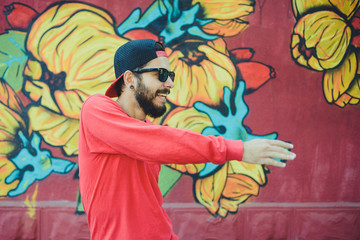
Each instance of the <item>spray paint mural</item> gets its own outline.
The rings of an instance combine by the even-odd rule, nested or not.
[[[42,140],[51,146],[61,148],[66,156],[77,156],[78,125],[81,106],[87,97],[93,94],[105,91],[114,78],[112,57],[117,47],[132,39],[143,37],[151,38],[165,42],[171,66],[181,80],[176,84],[169,98],[168,111],[164,118],[152,120],[159,124],[194,130],[205,135],[221,135],[228,139],[241,139],[245,141],[255,138],[276,139],[276,133],[263,136],[252,135],[250,128],[242,124],[248,110],[242,95],[254,91],[276,75],[273,68],[262,63],[250,61],[254,52],[250,49],[228,49],[222,37],[236,35],[245,29],[248,23],[242,18],[252,13],[255,2],[247,1],[237,9],[231,3],[225,8],[226,12],[219,15],[216,10],[216,4],[205,5],[200,1],[184,7],[179,1],[155,1],[142,15],[137,8],[120,26],[115,26],[113,17],[106,10],[84,3],[57,3],[39,15],[29,6],[17,4],[10,5],[7,13],[9,24],[13,29],[2,34],[3,46],[2,76],[3,106],[2,118],[6,119],[2,128],[3,134],[2,142],[6,150],[3,154],[2,196],[13,197],[24,193],[31,184],[44,179],[52,173],[60,173],[65,174],[75,167],[76,163],[63,159],[53,158],[51,152],[40,148]],[[183,173],[194,177],[195,193],[194,197],[213,214],[225,217],[229,211],[236,212],[239,204],[245,202],[249,197],[258,195],[259,187],[266,185],[266,174],[268,170],[265,166],[254,165],[233,161],[220,166],[212,164],[169,165],[178,172],[162,168],[160,187],[165,196]],[[15,14],[24,14],[28,16],[27,23],[17,18]],[[78,211],[82,210],[80,201]]]
[[[224,1],[204,1],[154,0],[144,12],[137,8],[119,25],[109,11],[85,2],[57,2],[41,13],[27,4],[14,3],[7,6],[5,13],[10,29],[0,34],[0,150],[0,196],[5,200],[25,194],[29,187],[35,184],[40,185],[52,174],[68,174],[76,168],[79,115],[82,103],[92,94],[104,92],[114,79],[113,64],[113,54],[119,46],[133,39],[150,38],[164,42],[171,66],[178,79],[168,99],[167,113],[159,119],[151,119],[157,124],[188,129],[207,135],[221,135],[228,139],[247,141],[256,138],[277,139],[277,129],[269,129],[268,134],[260,135],[254,133],[251,124],[245,125],[244,120],[250,111],[243,97],[255,92],[276,77],[276,70],[267,63],[252,60],[256,52],[250,47],[229,49],[224,38],[242,34],[250,23],[246,19],[254,12],[255,0]],[[330,0],[313,1],[309,0],[292,0],[295,23],[289,51],[296,63],[309,69],[323,72],[323,92],[327,102],[341,107],[359,104],[360,89],[358,54],[360,21],[357,15],[360,1]],[[260,187],[266,187],[269,170],[266,166],[248,164],[235,161],[230,161],[223,165],[205,164],[171,165],[162,167],[159,185],[164,196],[168,194],[183,174],[190,176],[193,180],[193,197],[213,215],[224,217],[237,212],[240,205],[259,195]],[[53,151],[60,149],[64,157],[54,157]],[[77,212],[83,211],[79,195]]]

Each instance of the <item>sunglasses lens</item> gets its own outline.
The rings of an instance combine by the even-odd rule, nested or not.
[[[175,74],[174,72],[169,72],[169,75],[172,81],[174,82]]]
[[[168,74],[167,73],[166,69],[159,69],[159,80],[162,82],[166,82]]]
[[[159,71],[159,80],[162,82],[166,82],[168,77],[170,77],[172,81],[174,81],[175,73],[173,72],[169,72],[168,70],[160,68],[158,71]]]

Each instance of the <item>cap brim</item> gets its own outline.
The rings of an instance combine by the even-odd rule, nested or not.
[[[124,73],[118,77],[110,86],[107,90],[106,89],[105,95],[111,98],[118,97],[117,91],[115,86],[118,81],[120,81],[120,80],[124,74]]]

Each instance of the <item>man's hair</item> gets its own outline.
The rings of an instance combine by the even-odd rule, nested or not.
[[[124,85],[124,80],[122,76],[115,84],[115,88],[118,96],[120,96],[123,90],[122,89]],[[155,45],[155,51],[165,51],[165,48],[163,44],[159,42],[156,42]],[[136,67],[136,69],[140,69],[146,66],[147,63],[144,64]],[[134,73],[134,74],[137,78],[141,80],[141,74],[137,73]],[[132,70],[134,70],[133,68]]]

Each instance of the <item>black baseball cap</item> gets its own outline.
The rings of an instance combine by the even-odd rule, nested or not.
[[[128,70],[132,71],[138,67],[145,64],[150,61],[158,57],[164,56],[167,57],[166,51],[156,51],[155,47],[156,41],[151,39],[142,39],[130,41],[119,47],[116,52],[114,56],[114,65],[115,75],[116,79],[106,91],[105,95],[112,98],[118,96],[115,85],[122,78],[124,73]]]

